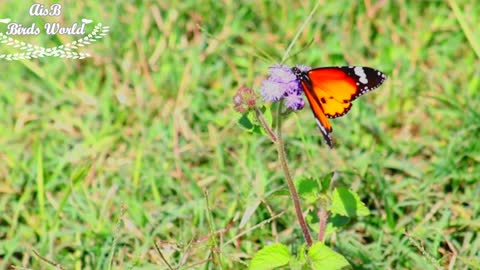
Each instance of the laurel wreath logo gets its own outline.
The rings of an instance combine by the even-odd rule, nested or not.
[[[0,60],[2,59],[10,61],[45,57],[48,56],[71,59],[83,59],[92,56],[88,53],[74,52],[80,47],[85,47],[105,37],[110,30],[110,26],[103,26],[99,22],[89,34],[79,39],[64,45],[48,48],[41,47],[14,39],[0,32],[0,43],[26,52],[21,53],[7,54],[0,54]]]

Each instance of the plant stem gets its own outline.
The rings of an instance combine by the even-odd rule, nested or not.
[[[277,138],[278,140],[276,144],[277,148],[278,156],[285,176],[292,200],[293,200],[294,206],[298,221],[300,225],[306,241],[308,246],[311,246],[313,242],[307,225],[305,220],[301,209],[300,200],[297,192],[287,164],[285,151],[283,143],[281,139],[281,135],[277,134]]]
[[[318,241],[323,242],[324,240],[326,226],[329,215],[329,213],[327,210],[328,206],[330,203],[329,198],[327,203],[325,200],[320,200],[319,209],[317,212],[317,216],[319,220],[319,226]],[[331,194],[335,182],[339,176],[338,172],[336,170],[333,175],[329,184],[328,191]]]
[[[323,206],[320,206],[320,210],[317,213],[317,215],[319,219],[319,226],[318,241],[323,242],[324,238],[325,228],[326,230],[326,225],[328,217],[328,213]]]
[[[259,121],[264,129],[265,129],[269,136],[272,141],[272,142],[277,143],[278,140],[276,135],[275,134],[275,133],[268,124],[263,115],[263,114],[258,107],[253,108],[255,109],[256,116]]]
[[[256,107],[255,108],[256,117],[259,121],[268,134],[270,138],[277,148],[278,157],[280,161],[282,169],[284,173],[289,190],[294,206],[297,218],[306,241],[308,246],[311,246],[313,242],[307,225],[302,212],[300,202],[299,196],[297,192],[292,178],[289,170],[284,146],[281,135],[282,135],[281,130],[282,121],[281,120],[281,113],[282,103],[279,103],[277,108],[276,117],[275,116],[276,122],[275,124],[276,128],[276,134],[268,124],[264,117],[262,112]]]

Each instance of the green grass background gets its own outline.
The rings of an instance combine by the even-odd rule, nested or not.
[[[62,1],[62,17],[28,17],[28,9],[33,2],[8,0],[1,4],[0,17],[23,23],[57,21],[68,24],[88,18],[112,27],[106,38],[81,50],[94,56],[82,61],[47,57],[38,60],[0,61],[0,269],[16,266],[31,269],[54,269],[34,252],[69,269],[166,269],[154,245],[156,241],[165,259],[174,267],[206,269],[236,269],[246,267],[252,255],[263,246],[279,241],[296,250],[304,242],[288,197],[270,196],[271,191],[286,187],[274,148],[266,136],[248,134],[237,125],[239,115],[232,110],[231,99],[240,84],[257,89],[268,73],[268,67],[279,61],[301,25],[315,5],[315,1],[116,1]],[[330,246],[347,257],[356,269],[480,269],[480,75],[480,5],[474,1],[323,1],[295,44],[287,64],[322,66],[351,64],[373,66],[390,76],[384,86],[356,101],[349,114],[333,121],[336,148],[330,151],[324,144],[310,112],[306,109],[290,116],[284,125],[287,154],[294,177],[322,176],[334,170],[339,172],[339,182],[353,188],[372,211],[372,215],[355,220],[343,231],[327,239]],[[15,38],[45,47],[71,42],[74,37],[41,35]],[[13,49],[0,44],[0,53],[16,53]],[[241,217],[249,217],[241,228]]]

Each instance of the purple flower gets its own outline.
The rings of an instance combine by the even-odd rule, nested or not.
[[[269,79],[263,81],[262,85],[260,89],[260,92],[263,97],[264,101],[271,102],[277,101],[281,99],[285,94],[286,89],[285,88],[283,84]]]
[[[269,68],[270,74],[270,75],[269,79],[282,83],[288,83],[293,81],[296,80],[296,77],[291,70],[291,68],[287,66],[278,64],[275,64]]]
[[[298,110],[303,109],[305,104],[302,96],[300,94],[298,95],[289,95],[285,96],[285,105],[289,108],[293,110]]]
[[[304,65],[296,65],[296,66],[299,70],[303,72],[307,72],[311,70],[311,67]]]
[[[283,97],[285,100],[285,105],[289,108],[293,110],[298,110],[303,108],[305,104],[302,95],[301,96],[302,88],[300,82],[293,72],[292,72],[290,67],[283,65],[276,64],[270,67],[270,75],[262,84],[260,91],[264,101],[271,102],[280,101]],[[305,70],[303,65],[301,70]]]

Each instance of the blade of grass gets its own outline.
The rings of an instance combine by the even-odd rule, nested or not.
[[[109,257],[108,270],[112,269],[115,251],[117,246],[118,238],[120,232],[121,226],[123,223],[123,219],[125,214],[126,208],[126,206],[122,204],[120,215],[117,221],[114,232],[113,233],[113,239],[111,247],[109,254]]]
[[[133,183],[135,191],[138,189],[138,185],[141,171],[142,167],[142,160],[144,152],[143,149],[143,144],[136,152],[136,156],[133,174]]]
[[[45,193],[44,172],[43,153],[42,143],[39,141],[37,141],[36,154],[36,171],[37,175],[36,178],[37,196],[37,200],[39,209],[40,219],[42,234],[46,231],[46,220],[47,222],[45,211]]]
[[[287,49],[283,57],[282,58],[281,63],[282,63],[287,59],[289,54],[300,35],[303,31],[304,29],[311,20],[314,14],[318,8],[321,2],[322,1],[318,1],[317,3],[311,11],[310,13],[300,27],[296,34],[287,48]]]
[[[461,11],[455,0],[449,0],[447,1],[462,29],[473,50],[474,50],[478,58],[480,58],[480,45],[476,38],[474,38],[479,36],[474,34],[472,30],[469,26],[468,26],[464,15]]]
[[[210,255],[212,259],[212,263],[217,266],[221,269],[223,269],[223,266],[221,252],[221,246],[217,243],[215,231],[216,231],[210,206],[209,202],[208,191],[206,190],[205,189],[204,193],[206,204],[207,216],[207,220],[210,232],[209,242],[210,248]]]

